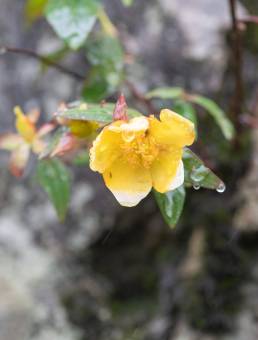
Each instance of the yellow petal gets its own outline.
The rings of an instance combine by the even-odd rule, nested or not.
[[[6,150],[11,151],[17,148],[23,141],[22,137],[20,135],[11,133],[8,133],[1,136],[0,137],[0,149],[2,149]]]
[[[150,117],[150,133],[156,140],[159,144],[164,145],[174,145],[179,147],[183,147],[187,145],[191,145],[194,141],[195,137],[194,124],[189,120],[181,116],[174,112],[167,109],[165,109],[160,112],[160,121],[154,117]]]
[[[132,141],[138,136],[145,133],[149,127],[149,119],[143,116],[139,117],[136,117],[129,120],[129,122],[121,121],[122,120],[116,122],[109,125],[109,129],[115,132],[120,133],[123,140],[128,143]]]
[[[118,159],[103,173],[104,180],[106,185],[113,194],[117,200],[122,206],[131,207],[137,205],[143,198],[147,196],[150,191],[152,186],[152,182],[150,172],[146,169],[136,165],[133,166],[123,159]]]
[[[12,152],[9,167],[11,172],[14,176],[18,177],[22,176],[24,169],[28,161],[30,152],[30,148],[28,144],[24,143],[22,143],[22,144]]]
[[[119,132],[119,126],[121,125],[121,121],[118,121],[104,128],[94,141],[91,149],[90,150],[90,167],[93,171],[97,171],[103,173],[106,169],[110,167],[114,160],[116,160],[122,153],[120,146],[122,141],[121,136]],[[115,131],[117,127],[118,131]]]
[[[183,169],[181,161],[182,155],[182,148],[175,148],[171,147],[168,151],[161,152],[157,158],[153,163],[151,167],[151,173],[153,186],[158,192],[163,193],[168,191],[173,190],[183,184],[184,179],[183,174]]]
[[[189,120],[176,113],[172,111],[167,109],[163,109],[160,113],[160,118],[161,122],[168,126],[169,129],[171,134],[177,143],[177,145],[183,146],[190,145],[194,142],[195,136],[194,124]]]
[[[184,165],[182,160],[180,160],[179,165],[177,169],[175,177],[174,177],[169,185],[168,190],[169,191],[174,190],[183,185],[184,181]]]
[[[26,142],[31,143],[32,143],[36,133],[36,130],[34,125],[27,116],[25,116],[21,109],[19,107],[15,107],[14,110],[14,111],[16,115],[16,128],[19,134],[23,137]]]
[[[99,127],[99,124],[95,122],[78,120],[72,120],[68,122],[68,125],[70,128],[71,133],[75,136],[81,138],[88,138],[94,135]]]

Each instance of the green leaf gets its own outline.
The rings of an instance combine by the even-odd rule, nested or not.
[[[76,107],[63,111],[58,112],[56,116],[66,118],[72,120],[84,120],[96,121],[101,123],[105,123],[107,124],[112,122],[113,120],[113,112],[115,107],[115,103],[105,103],[104,105],[94,104],[85,104],[87,105],[80,104],[76,109]],[[131,118],[142,115],[141,114],[141,113],[133,109],[128,109],[128,114],[129,118]]]
[[[160,193],[154,190],[154,195],[162,215],[167,224],[171,227],[175,227],[181,215],[183,208],[185,200],[185,190],[183,185],[175,190],[164,193]]]
[[[134,0],[121,0],[124,5],[125,6],[129,7],[130,6],[133,4]]]
[[[94,0],[49,0],[45,11],[47,20],[53,28],[59,37],[63,39],[67,43],[70,48],[75,50],[81,47],[84,43],[88,35],[92,29],[95,23],[98,10],[99,6],[98,1]]]
[[[184,94],[184,90],[182,88],[178,87],[164,87],[160,88],[157,88],[151,91],[146,94],[146,98],[153,98],[155,97],[163,99],[175,99],[179,98]]]
[[[116,91],[123,78],[124,60],[124,53],[120,41],[116,38],[101,34],[97,34],[92,41],[87,42],[87,47],[86,56],[91,65],[90,73],[85,83],[82,94],[84,99],[89,102],[94,102],[99,101]]]
[[[58,217],[62,222],[65,218],[68,206],[70,196],[70,192],[71,178],[69,172],[65,166],[60,160],[56,159],[47,159],[39,161],[37,168],[37,174],[36,178],[40,185],[41,185],[48,195],[56,210]]]
[[[173,110],[177,113],[188,119],[193,122],[195,126],[195,130],[196,136],[197,138],[197,118],[196,111],[193,105],[192,104],[181,100],[177,100],[174,104],[173,106]]]
[[[234,127],[230,120],[227,117],[224,111],[213,101],[205,97],[197,95],[191,95],[190,97],[189,95],[189,100],[194,103],[199,105],[205,109],[214,119],[220,128],[223,134],[227,140],[231,140],[234,136],[235,132]]]
[[[25,14],[26,18],[30,23],[34,21],[43,15],[45,7],[48,1],[49,0],[27,0],[25,7]]]
[[[185,180],[184,182],[185,186],[193,186],[196,190],[202,187],[204,188],[217,190],[219,192],[225,192],[225,185],[221,179],[217,176],[208,168],[204,164],[202,160],[189,149],[185,148],[184,150],[183,159],[185,174]]]

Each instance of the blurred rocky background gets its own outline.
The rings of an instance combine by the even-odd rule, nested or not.
[[[59,223],[51,205],[28,173],[22,181],[16,181],[7,173],[7,154],[0,154],[0,340],[216,340],[258,340],[258,220],[257,216],[258,190],[257,131],[248,131],[246,147],[236,155],[220,151],[226,148],[218,131],[208,132],[204,123],[200,135],[205,135],[211,147],[199,151],[205,153],[229,187],[223,195],[211,192],[189,192],[185,211],[179,225],[172,231],[165,225],[152,199],[148,198],[134,209],[126,209],[118,206],[111,194],[106,190],[99,176],[81,168],[76,170],[69,216],[64,224]],[[119,0],[106,1],[107,9],[122,35],[129,52],[135,56],[135,64],[128,69],[131,78],[143,92],[156,86],[182,86],[189,90],[212,96],[227,109],[232,95],[233,81],[228,37],[231,27],[227,0],[159,0],[139,0],[130,8],[123,7]],[[79,96],[80,84],[72,78],[52,68],[43,73],[38,61],[21,55],[2,54],[0,60],[0,132],[12,129],[14,120],[12,109],[17,103],[25,109],[38,106],[48,118],[60,102],[74,100]],[[59,41],[45,21],[41,20],[30,27],[26,27],[23,16],[24,0],[0,0],[0,44],[29,48],[41,53],[49,53],[59,46]],[[257,41],[257,29],[248,29],[245,35],[244,72],[248,99],[251,105],[258,74]],[[238,15],[258,14],[257,0],[247,0],[238,7]],[[81,72],[88,71],[82,56],[70,56],[65,62],[71,68]],[[33,171],[33,159],[27,172]]]

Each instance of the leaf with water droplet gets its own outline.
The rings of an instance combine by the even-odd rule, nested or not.
[[[164,193],[160,193],[154,190],[153,190],[155,198],[165,222],[171,227],[175,227],[182,213],[185,200],[185,190],[183,185],[175,190]]]
[[[216,191],[219,193],[223,193],[226,189],[226,187],[224,183],[222,181],[221,184],[217,187]]]
[[[113,103],[106,103],[102,105],[98,104],[84,104],[78,103],[70,109],[61,110],[55,114],[59,117],[65,118],[71,120],[96,121],[105,124],[111,123],[113,120],[113,115],[115,104]],[[128,117],[131,118],[142,115],[141,113],[133,109],[129,108],[127,111]]]
[[[189,149],[185,147],[184,151],[183,158],[185,174],[185,186],[193,186],[197,190],[202,187],[203,188],[212,189],[221,192],[225,191],[225,185],[221,179],[216,175],[210,169],[204,165],[203,161]]]
[[[63,39],[67,43],[70,48],[75,50],[79,48],[83,45],[94,25],[96,21],[96,18],[99,7],[98,1],[92,0],[49,0],[46,7],[45,11],[46,17],[49,23],[53,28],[59,37]]]

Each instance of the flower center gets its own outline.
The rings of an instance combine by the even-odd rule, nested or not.
[[[133,131],[125,131],[122,136],[124,141],[121,146],[124,152],[124,156],[129,163],[133,165],[141,165],[146,168],[149,168],[160,152],[161,146],[157,144],[154,138],[146,133],[136,133]]]

